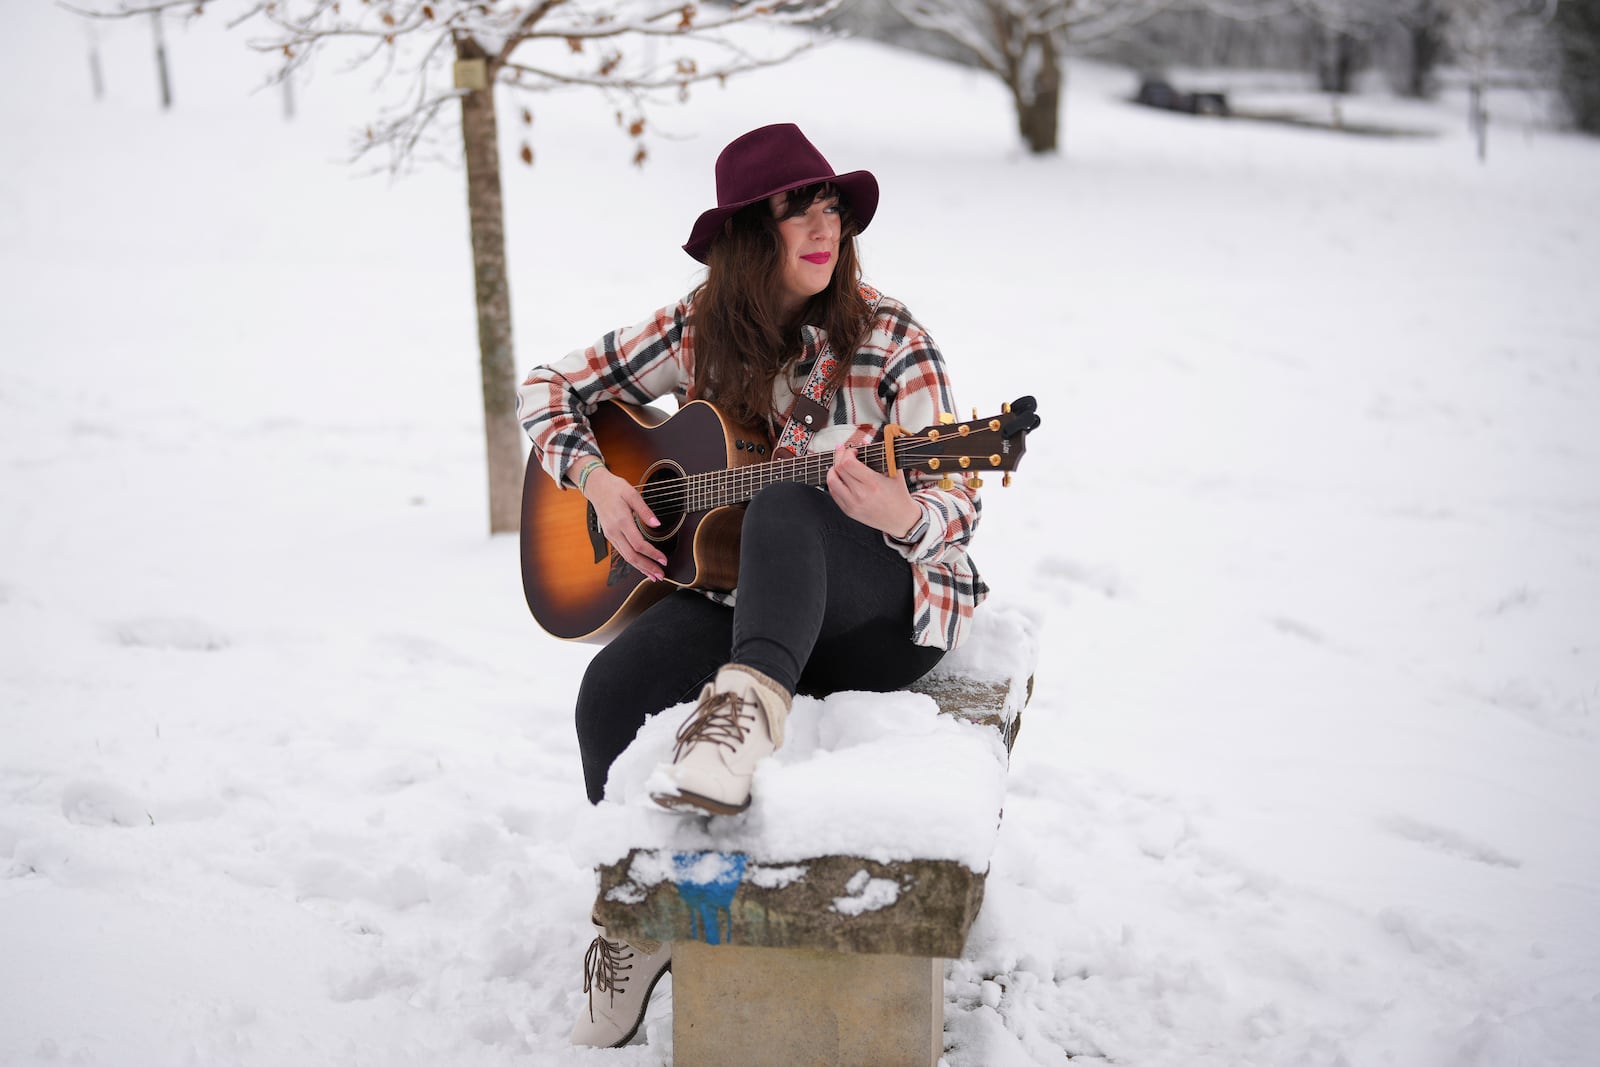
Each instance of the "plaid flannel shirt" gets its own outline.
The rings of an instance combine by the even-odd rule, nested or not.
[[[606,398],[641,405],[671,394],[680,402],[694,399],[694,331],[690,296],[659,310],[639,325],[610,332],[592,346],[532,370],[518,391],[517,411],[541,467],[564,488],[568,471],[584,456],[601,456],[586,417]],[[937,422],[941,412],[956,412],[943,357],[934,343],[901,303],[864,289],[869,298],[879,300],[870,335],[852,356],[849,372],[829,401],[829,426],[813,435],[807,451],[820,454],[846,443],[860,443],[891,422],[914,432]],[[912,495],[924,515],[904,542],[885,534],[885,541],[911,564],[914,586],[914,608],[910,639],[918,644],[953,649],[963,638],[974,609],[989,592],[966,552],[982,512],[978,495],[958,479],[950,490],[939,488],[936,475],[910,472]],[[808,325],[802,329],[804,346],[792,377],[775,382],[773,411],[787,412],[827,342],[824,331]]]

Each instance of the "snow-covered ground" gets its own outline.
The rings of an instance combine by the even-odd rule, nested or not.
[[[518,361],[547,360],[678,295],[696,276],[678,246],[712,195],[710,162],[729,138],[765,121],[798,120],[838,167],[875,170],[885,199],[862,248],[870,279],[917,311],[948,353],[964,407],[1037,394],[1044,420],[1012,489],[989,489],[976,555],[999,599],[1039,619],[1045,649],[1015,757],[983,915],[947,982],[947,1067],[1061,1064],[1555,1065],[1600,1061],[1600,205],[1600,144],[1550,131],[1524,97],[1497,97],[1488,165],[1476,162],[1460,102],[1347,101],[1345,114],[1438,134],[1393,140],[1188,118],[1127,106],[1130,75],[1074,66],[1058,160],[1020,155],[1002,89],[970,71],[848,43],[660,112],[650,165],[637,171],[605,105],[575,97],[541,104],[531,132],[538,165],[507,170]],[[593,883],[573,836],[589,824],[569,715],[586,650],[542,636],[522,605],[514,540],[487,538],[463,177],[438,167],[396,182],[358,177],[341,162],[348,133],[370,114],[369,78],[319,71],[287,123],[276,93],[248,94],[265,67],[213,24],[169,31],[177,108],[159,112],[146,22],[101,28],[108,98],[91,99],[84,26],[38,2],[11,11],[0,54],[0,824],[0,1064],[662,1064],[670,1062],[670,997],[658,996],[642,1044],[614,1053],[567,1048]],[[503,105],[509,159],[523,132]]]

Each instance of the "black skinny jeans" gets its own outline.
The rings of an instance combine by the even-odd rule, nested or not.
[[[876,531],[846,516],[826,493],[797,483],[780,483],[761,489],[749,504],[743,523],[737,604],[731,609],[692,591],[677,590],[650,608],[600,651],[588,666],[577,698],[576,725],[589,800],[599,804],[610,767],[650,715],[694,698],[724,664],[735,663],[759,670],[794,692],[817,696],[845,690],[890,691],[908,686],[933,668],[944,655],[941,649],[916,645],[910,640],[913,604],[910,566]]]

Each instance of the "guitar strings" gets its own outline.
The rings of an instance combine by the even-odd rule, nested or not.
[[[743,493],[727,497],[728,489],[754,489],[779,481],[806,481],[808,477],[823,476],[833,464],[833,453],[825,453],[682,476],[635,486],[650,509],[699,510],[748,498]],[[906,435],[893,440],[893,448],[896,453],[914,454],[917,446],[935,443],[930,437]],[[858,454],[863,461],[885,460],[890,450],[889,442],[877,442],[858,447]],[[689,500],[695,500],[697,507],[688,509]],[[723,489],[721,497],[715,492]],[[707,497],[703,502],[697,495]]]
[[[750,489],[776,481],[804,480],[823,475],[832,464],[833,456],[829,454],[811,455],[735,468],[728,468],[681,477],[639,487],[642,495],[651,506],[677,507],[699,494],[710,497],[705,504],[709,507],[724,501],[716,499],[715,489],[744,488]],[[879,444],[866,446],[861,449],[863,461],[884,458],[888,448]]]
[[[823,476],[833,463],[832,454],[820,456],[806,456],[741,467],[727,468],[664,480],[636,487],[653,511],[658,507],[687,509],[687,502],[705,495],[704,507],[733,502],[747,495],[732,491],[743,489],[752,490],[777,481],[806,481]],[[861,448],[863,461],[882,460],[887,454],[887,449],[880,445]]]

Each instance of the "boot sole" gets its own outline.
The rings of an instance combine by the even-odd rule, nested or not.
[[[734,815],[743,813],[750,807],[751,801],[747,799],[740,805],[736,806],[695,793],[686,791],[675,794],[652,794],[652,800],[661,807],[677,812],[723,815]]]

